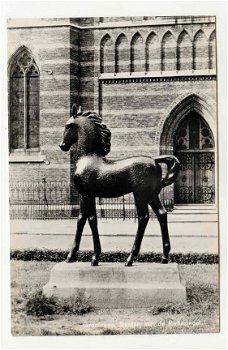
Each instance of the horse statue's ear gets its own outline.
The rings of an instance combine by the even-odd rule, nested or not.
[[[77,108],[75,104],[73,104],[72,109],[72,114],[73,118],[76,118],[77,116]]]
[[[73,118],[75,118],[80,114],[82,114],[82,110],[80,105],[77,109],[76,103],[75,105],[74,103],[72,106],[72,114]]]
[[[82,109],[80,105],[77,110],[77,114],[82,114]]]

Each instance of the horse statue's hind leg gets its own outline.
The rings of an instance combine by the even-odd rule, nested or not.
[[[163,247],[163,255],[161,263],[166,264],[168,263],[169,253],[171,248],[170,244],[168,228],[167,221],[167,212],[160,200],[158,196],[153,198],[153,200],[150,200],[149,203],[157,217],[160,224],[162,237]]]
[[[92,232],[94,247],[94,254],[92,258],[91,265],[93,266],[97,266],[99,261],[99,256],[101,252],[101,248],[98,231],[97,226],[96,208],[95,203],[95,198],[93,197],[82,196],[80,204],[80,213],[78,218],[77,227],[74,243],[72,248],[67,257],[67,262],[75,262],[77,259],[77,253],[79,249],[82,234],[87,218]]]
[[[136,207],[138,216],[138,227],[134,243],[130,254],[126,261],[125,266],[132,266],[134,258],[135,257],[139,254],[139,252],[141,244],[147,224],[149,220],[149,217],[148,204],[145,200],[141,194],[141,198],[135,194],[134,193]]]

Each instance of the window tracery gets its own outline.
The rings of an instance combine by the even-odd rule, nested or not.
[[[179,129],[176,135],[175,140],[175,149],[179,151],[181,150],[198,149],[210,149],[214,148],[213,136],[210,129],[202,119],[197,117],[190,117],[185,121]]]

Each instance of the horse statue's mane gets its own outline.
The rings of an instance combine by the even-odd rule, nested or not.
[[[88,111],[87,111],[80,114],[82,115],[80,116],[89,118],[94,124],[97,132],[100,138],[101,143],[100,144],[100,151],[102,155],[103,156],[107,155],[110,151],[111,147],[111,132],[106,125],[102,123],[102,119],[96,112]]]

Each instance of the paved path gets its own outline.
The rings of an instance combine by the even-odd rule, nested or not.
[[[54,220],[48,219],[46,220],[11,220],[10,225],[10,229],[11,233],[37,234],[48,235],[46,234],[63,235],[74,235],[76,227],[76,219]],[[200,237],[204,236],[211,237],[218,237],[218,226],[217,222],[212,222],[208,223],[202,222],[168,222],[170,236],[178,236]],[[98,220],[98,227],[101,235],[109,235],[134,236],[137,228],[137,221],[118,221],[120,220],[106,221]],[[160,236],[160,226],[157,220],[150,220],[147,226],[145,234],[146,235]],[[84,230],[83,235],[91,235],[88,223],[86,223]]]
[[[69,220],[12,220],[10,228],[11,230],[11,249],[17,249],[39,248],[58,249],[69,249],[73,241],[76,223],[76,220],[67,219]],[[201,253],[205,252],[212,253],[218,253],[218,227],[216,222],[204,223],[171,223],[169,225],[170,236],[172,248],[172,252],[180,252],[185,253],[192,252]],[[134,241],[134,234],[136,231],[137,223],[132,221],[103,221],[99,220],[99,226],[100,238],[103,251],[113,251],[120,250],[129,251]],[[159,223],[156,221],[150,221],[146,230],[141,249],[144,252],[155,251],[160,252],[162,249],[162,244]],[[81,250],[93,250],[92,239],[88,224],[86,224],[81,243]]]

